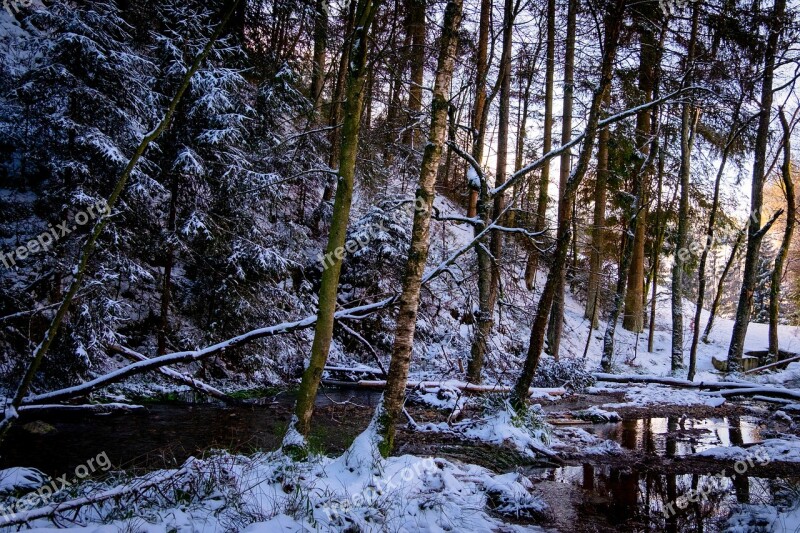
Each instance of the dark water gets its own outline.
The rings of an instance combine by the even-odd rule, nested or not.
[[[635,468],[585,465],[528,472],[532,480],[538,480],[537,486],[559,484],[564,484],[577,491],[574,501],[562,500],[564,506],[572,506],[567,512],[576,516],[580,526],[574,530],[584,531],[721,531],[732,510],[740,504],[773,504],[780,501],[800,483],[800,479],[767,479],[748,475],[728,477],[734,473],[731,467],[724,477],[717,477],[714,473],[692,474],[667,474],[639,471]],[[692,490],[701,490],[706,496],[693,502],[687,501],[682,510],[678,504],[679,497],[690,497]],[[565,512],[563,508],[555,512]]]
[[[35,467],[54,477],[68,473],[104,451],[115,467],[136,472],[180,465],[190,456],[201,456],[214,448],[244,453],[277,449],[290,417],[293,399],[287,395],[233,407],[210,404],[149,404],[145,413],[118,415],[63,415],[25,419],[13,429],[0,452],[0,468],[15,466]],[[740,476],[714,477],[715,472],[668,473],[638,465],[619,466],[598,462],[559,468],[532,468],[524,471],[542,493],[567,494],[550,502],[561,521],[550,525],[562,531],[715,531],[736,503],[774,503],[790,486],[800,486],[800,478],[770,479],[759,477],[757,467]],[[623,447],[656,459],[681,457],[716,446],[745,445],[763,440],[758,420],[746,417],[695,419],[675,417],[642,419],[580,427],[604,439],[614,440]],[[381,393],[328,390],[319,396],[311,444],[330,454],[340,454],[367,425]],[[696,487],[708,487],[706,501],[695,503],[667,518],[663,513],[665,506]]]
[[[681,467],[680,458],[714,447],[727,446],[743,446],[763,440],[758,419],[750,417],[738,417],[695,419],[684,417],[669,417],[628,420],[612,424],[599,424],[583,428],[602,438],[616,441],[625,449],[639,452],[642,462],[619,466],[615,465],[585,463],[580,466],[530,469],[526,472],[544,492],[566,486],[570,489],[558,503],[563,507],[559,512],[573,517],[579,525],[574,531],[721,531],[732,511],[740,504],[774,504],[782,502],[800,487],[800,477],[789,477],[780,479],[759,477],[761,462],[756,459],[740,474],[735,473],[733,461],[715,463],[700,472],[692,472],[692,466]],[[678,506],[679,498],[689,496],[699,489],[706,495],[693,501],[680,500],[685,508]],[[670,474],[651,467],[657,460],[673,465]],[[560,523],[557,529],[573,531],[570,527]]]
[[[62,414],[23,419],[13,427],[0,452],[0,469],[15,466],[34,467],[51,476],[58,476],[105,452],[116,469],[151,470],[179,465],[192,456],[201,456],[214,448],[244,453],[273,450],[278,447],[291,415],[293,399],[287,395],[258,401],[256,405],[242,405],[231,407],[213,404],[155,404],[146,406],[146,412],[103,416],[94,415]],[[325,391],[318,399],[310,445],[332,454],[342,453],[366,426],[381,393]]]

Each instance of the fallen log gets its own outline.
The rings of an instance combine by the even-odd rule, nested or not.
[[[775,387],[745,387],[745,388],[722,390],[717,391],[715,394],[725,397],[732,396],[745,396],[749,397],[762,396],[781,398],[800,401],[800,392],[792,391],[788,389]]]
[[[800,361],[800,355],[798,355],[762,366],[745,371],[744,374],[748,374],[769,369],[781,365],[786,364],[797,361]]]
[[[21,406],[17,411],[21,414],[39,414],[48,412],[71,413],[106,414],[117,413],[121,412],[125,413],[137,411],[143,411],[147,408],[141,405],[118,403],[110,403],[108,404],[93,404],[77,405],[49,404]]]
[[[162,374],[175,381],[189,386],[202,393],[220,400],[227,403],[239,403],[235,399],[214,387],[185,374],[176,371],[166,366],[156,369]],[[117,345],[108,346],[110,351],[124,356],[133,361],[147,361],[151,359],[131,349]]]
[[[768,397],[773,397],[800,400],[800,393],[781,387],[771,387],[749,382],[694,382],[677,378],[631,375],[619,375],[600,373],[593,374],[598,381],[602,381],[622,383],[649,383],[684,388],[707,389],[714,392],[708,395],[725,397],[734,396],[748,396],[752,397],[762,395]]]
[[[78,509],[112,499],[118,499],[124,496],[131,495],[139,497],[144,490],[160,485],[180,476],[188,474],[194,465],[194,459],[190,459],[189,463],[181,469],[153,476],[136,483],[119,486],[90,495],[60,503],[51,503],[37,509],[0,516],[0,526],[4,527],[12,525],[28,523],[34,520],[52,517],[59,513]]]
[[[493,385],[480,385],[459,381],[446,381],[442,382],[428,381],[408,381],[407,388],[413,389],[434,390],[444,388],[455,388],[466,392],[487,393],[510,393],[514,387],[509,386]],[[333,380],[323,380],[323,384],[334,386],[345,386],[368,389],[381,390],[386,387],[386,380],[361,380],[354,382],[345,382]],[[532,388],[528,389],[531,396],[542,395],[561,396],[567,393],[564,388]]]
[[[749,382],[706,382],[702,381],[696,382],[678,378],[641,375],[620,375],[604,373],[593,373],[593,377],[598,381],[618,383],[648,383],[685,388],[710,389],[719,389],[729,387],[735,387],[739,388],[751,385]]]

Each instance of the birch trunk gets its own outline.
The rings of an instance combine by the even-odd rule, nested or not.
[[[431,127],[421,166],[419,185],[416,195],[412,239],[403,282],[391,361],[382,406],[378,431],[382,438],[380,450],[384,457],[388,457],[393,449],[396,423],[402,412],[413,345],[422,279],[427,259],[430,239],[430,224],[437,172],[441,157],[448,126],[449,91],[453,75],[455,57],[462,11],[462,0],[449,0],[445,10],[440,51],[433,94]]]

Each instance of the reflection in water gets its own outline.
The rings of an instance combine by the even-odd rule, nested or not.
[[[679,532],[688,531],[717,531],[724,520],[728,517],[731,507],[739,503],[766,504],[773,503],[779,488],[785,485],[784,481],[742,476],[720,478],[713,475],[644,473],[628,468],[585,464],[580,466],[551,469],[533,469],[529,472],[531,478],[561,482],[588,492],[582,503],[582,509],[586,514],[601,517],[611,526],[618,526],[620,531],[658,530]],[[699,489],[707,493],[707,499],[689,503],[683,510],[674,504],[679,498]],[[676,514],[664,513],[671,502]],[[800,480],[790,480],[794,483]]]
[[[737,417],[697,419],[684,417],[674,417],[626,420],[619,423],[595,425],[586,429],[601,438],[615,441],[621,444],[624,448],[632,450],[641,450],[648,453],[671,457],[688,455],[714,447],[749,444],[761,441],[761,428],[756,419],[748,417]]]
[[[191,456],[201,456],[213,449],[224,449],[236,453],[248,453],[274,450],[279,446],[290,417],[293,399],[287,395],[275,399],[266,399],[258,404],[227,407],[211,404],[192,405],[174,404],[147,405],[147,413],[120,416],[70,415],[61,414],[43,418],[55,431],[36,433],[25,430],[26,421],[13,427],[0,452],[0,469],[15,466],[36,467],[51,476],[59,476],[105,451],[115,468],[150,470],[178,466]],[[328,391],[320,392],[310,442],[327,453],[336,454],[342,453],[368,424],[371,413],[380,398],[380,392]]]

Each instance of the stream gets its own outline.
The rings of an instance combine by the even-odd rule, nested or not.
[[[563,467],[515,467],[534,481],[536,493],[543,497],[554,511],[550,527],[560,531],[716,531],[719,519],[727,515],[731,503],[775,503],[789,490],[798,490],[800,477],[759,477],[758,465],[743,475],[713,476],[726,466],[720,463],[716,470],[702,469],[690,462],[681,467],[681,458],[712,447],[751,444],[762,440],[760,420],[751,417],[695,418],[685,417],[628,419],[621,422],[578,426],[602,438],[614,441],[641,460],[615,462],[602,457],[581,459]],[[180,465],[191,456],[201,456],[214,448],[243,453],[277,449],[291,415],[293,400],[288,394],[243,405],[231,406],[191,403],[148,404],[145,412],[114,415],[61,414],[24,418],[12,429],[0,453],[0,469],[15,466],[34,467],[56,478],[104,451],[115,468],[138,473]],[[319,451],[333,455],[341,454],[368,423],[381,392],[329,390],[320,393],[310,443]],[[665,506],[697,487],[708,487],[707,501],[694,504],[667,518],[663,513]],[[678,466],[665,471],[659,465],[665,462]]]

